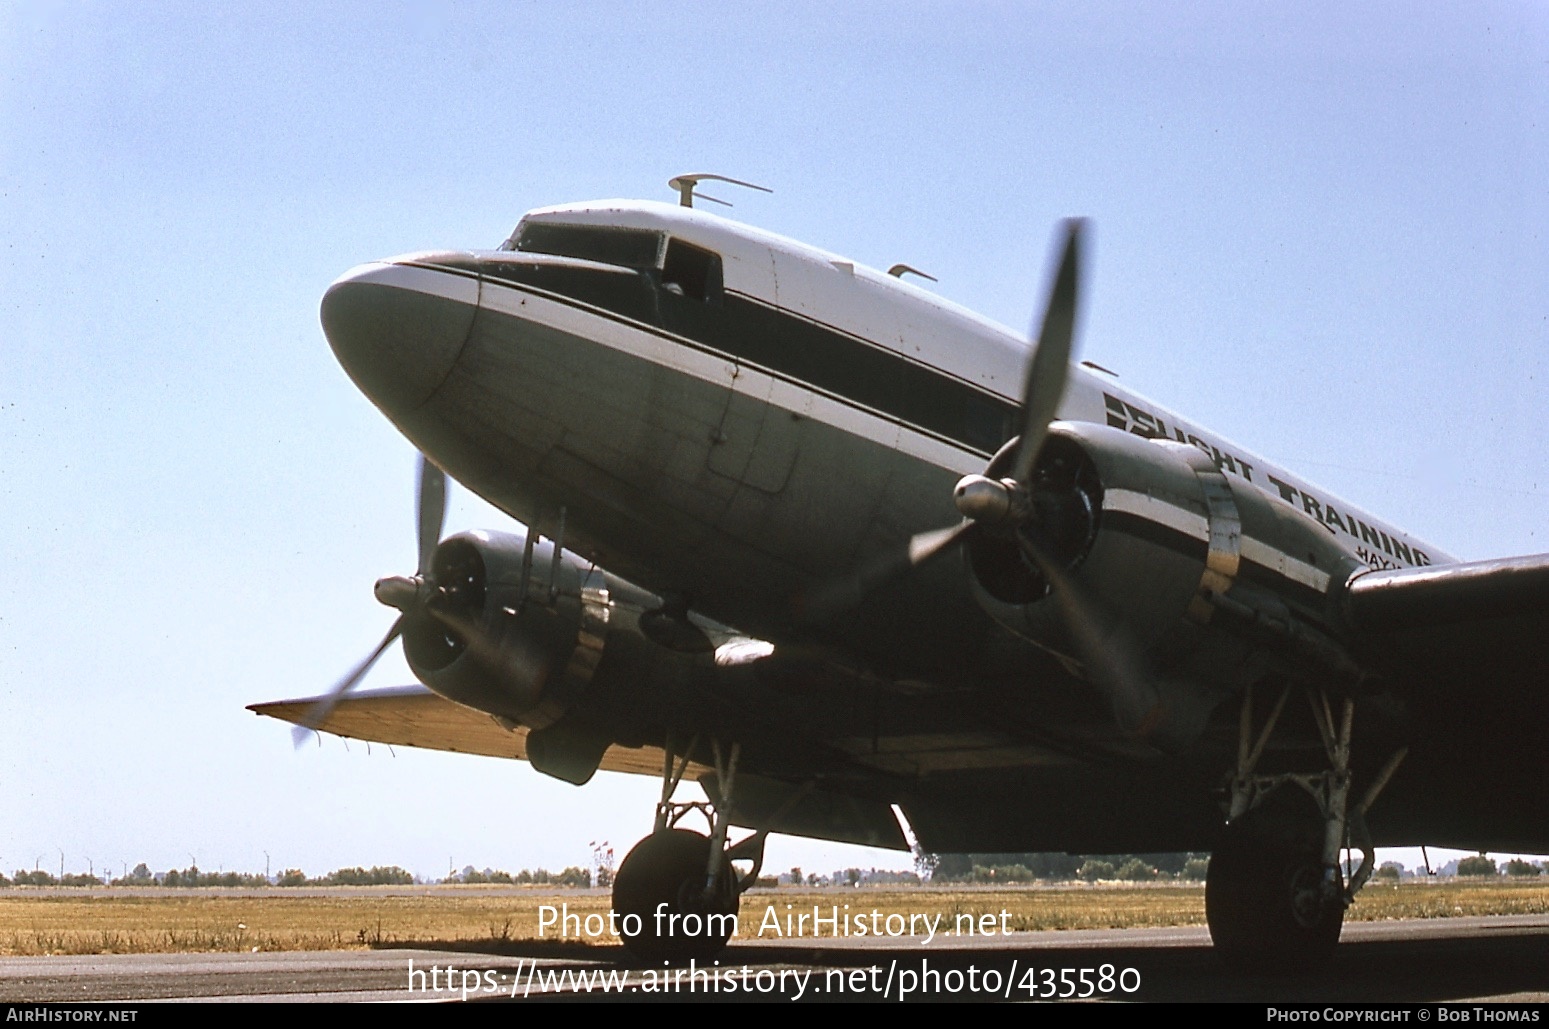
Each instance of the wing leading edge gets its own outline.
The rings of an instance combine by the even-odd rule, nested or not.
[[[1360,633],[1377,633],[1446,625],[1466,624],[1482,628],[1490,622],[1537,614],[1542,618],[1549,614],[1549,554],[1448,565],[1363,573],[1347,584],[1344,601],[1347,620]]]
[[[528,730],[519,724],[510,729],[489,714],[453,702],[419,685],[363,691],[345,697],[317,727],[319,731],[362,741],[485,756],[528,760],[526,741]],[[601,769],[660,777],[664,758],[661,747],[634,747],[610,746],[602,759]],[[252,704],[248,709],[258,714],[294,724],[303,724],[317,697]],[[713,770],[692,762],[685,776],[695,779]]]

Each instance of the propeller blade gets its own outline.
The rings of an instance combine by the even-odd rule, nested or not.
[[[916,567],[930,560],[957,542],[972,528],[974,523],[966,520],[955,526],[918,534],[910,538],[907,551],[907,567],[911,568]]]
[[[1165,720],[1167,713],[1158,693],[1144,670],[1133,643],[1123,629],[1109,618],[1099,605],[1057,561],[1044,541],[1034,535],[1036,529],[1027,526],[1022,531],[1032,557],[1052,589],[1059,609],[1085,668],[1108,699],[1121,728],[1144,739]]]
[[[418,532],[419,560],[418,573],[423,577],[428,572],[434,551],[440,540],[445,515],[446,483],[445,473],[421,454],[419,464],[418,491]]]
[[[293,742],[298,749],[331,714],[345,694],[361,680],[390,645],[402,632],[405,616],[400,616],[393,624],[381,642],[364,660],[334,686],[332,690],[312,706],[303,721],[292,730]]]
[[[1050,423],[1054,420],[1065,389],[1073,346],[1074,327],[1079,296],[1080,250],[1085,220],[1073,218],[1064,222],[1065,240],[1056,278],[1051,288],[1037,342],[1029,361],[1023,396],[1020,440],[1010,476],[1023,487],[1028,485],[1036,458]]]
[[[798,620],[804,624],[820,623],[857,605],[871,592],[888,581],[933,559],[957,544],[975,525],[973,521],[966,520],[954,526],[920,533],[910,538],[905,547],[880,554],[846,576],[826,583],[805,597],[798,597],[795,604]]]

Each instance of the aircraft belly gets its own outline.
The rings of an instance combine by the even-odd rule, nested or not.
[[[1048,851],[1098,853],[1208,850],[1215,843],[1222,818],[1211,792],[1182,767],[1154,764],[1138,766],[1091,766],[1033,767],[959,772],[928,783],[900,802],[922,848],[934,852],[1002,853]]]

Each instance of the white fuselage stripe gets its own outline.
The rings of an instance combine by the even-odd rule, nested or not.
[[[568,299],[556,299],[526,287],[485,279],[481,301],[484,308],[563,332],[721,387],[764,400],[781,409],[861,437],[959,475],[981,470],[988,457],[936,437],[912,426],[778,374],[628,320],[616,314]]]
[[[1114,488],[1105,490],[1103,494],[1103,509],[1130,514],[1164,526],[1198,540],[1209,540],[1209,526],[1205,516],[1148,494],[1130,490]]]
[[[473,306],[479,303],[480,285],[479,278],[473,274],[408,264],[373,262],[355,266],[338,279],[334,285],[346,283],[363,283],[397,288],[434,296]]]
[[[341,280],[369,282],[415,291],[485,308],[572,335],[686,375],[760,399],[789,412],[866,439],[959,475],[982,470],[986,457],[887,416],[802,383],[676,337],[599,308],[538,290],[465,272],[404,264],[370,263],[350,270]],[[1130,490],[1114,489],[1105,491],[1103,509],[1135,515],[1194,539],[1208,541],[1209,529],[1205,516],[1151,495]],[[1318,592],[1328,591],[1330,574],[1251,537],[1241,537],[1241,558]]]
[[[1330,574],[1274,548],[1254,538],[1243,536],[1241,540],[1240,552],[1243,559],[1263,567],[1292,581],[1321,593],[1327,592],[1331,582]]]
[[[1104,492],[1102,509],[1133,515],[1200,541],[1209,542],[1209,522],[1204,515],[1149,494],[1123,489],[1109,489]],[[1245,535],[1240,537],[1240,554],[1243,559],[1292,581],[1321,593],[1329,589],[1331,579],[1330,575],[1257,539]]]

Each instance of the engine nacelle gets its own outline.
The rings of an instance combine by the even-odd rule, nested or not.
[[[1338,666],[1341,655],[1327,637],[1333,619],[1329,592],[1361,564],[1323,525],[1243,481],[1226,476],[1199,448],[1164,439],[1150,439],[1098,424],[1056,422],[1040,451],[1028,490],[1042,550],[1102,611],[1115,640],[1142,659],[1156,696],[1147,700],[1110,696],[1121,725],[1131,731],[1166,708],[1174,724],[1158,733],[1166,748],[1175,749],[1195,737],[1215,703],[1289,655],[1303,667]],[[1068,619],[1018,529],[972,536],[966,549],[975,595],[991,616],[1017,634],[1071,660],[1081,662]],[[1008,445],[985,472],[990,479],[1005,474],[1015,446]],[[1191,682],[1181,696],[1170,687]],[[1137,710],[1157,699],[1157,710]]]
[[[455,701],[541,730],[557,721],[586,691],[603,653],[610,611],[608,585],[602,573],[566,562],[553,563],[553,545],[548,539],[534,546],[524,583],[524,538],[500,533],[474,531],[455,534],[440,543],[433,557],[430,577],[441,592],[404,630],[404,650],[412,671],[426,686]]]

